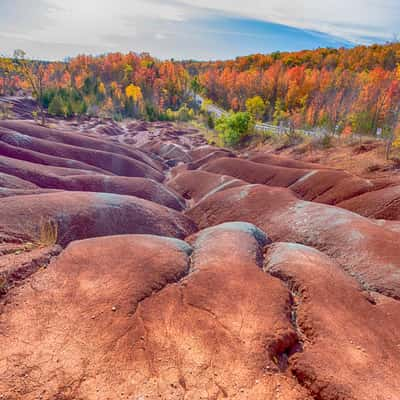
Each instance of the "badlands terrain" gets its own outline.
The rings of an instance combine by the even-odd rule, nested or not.
[[[203,400],[400,400],[400,182],[395,174],[369,178],[325,165],[303,161],[265,151],[233,151],[208,145],[197,130],[165,123],[130,122],[118,124],[111,121],[50,121],[47,128],[25,119],[27,114],[17,101],[14,111],[17,119],[0,121],[0,400],[153,400],[158,399]]]

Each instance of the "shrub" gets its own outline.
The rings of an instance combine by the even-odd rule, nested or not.
[[[177,121],[187,122],[193,119],[194,117],[194,111],[191,109],[185,104],[183,105],[182,105],[176,113],[175,117]]]
[[[241,143],[249,134],[254,127],[254,123],[250,113],[246,112],[239,112],[237,113],[232,113],[228,115],[224,115],[219,118],[216,122],[216,129],[219,133],[219,136],[225,145],[235,146]]]
[[[160,114],[158,117],[159,120],[164,121],[176,121],[187,122],[194,119],[194,113],[193,109],[191,109],[185,104],[184,104],[176,111],[171,110],[173,109],[168,108],[165,112]]]
[[[334,138],[333,136],[328,134],[329,133],[323,133],[325,134],[312,136],[311,139],[310,145],[312,149],[326,149],[330,148],[334,146]]]
[[[42,246],[50,246],[56,244],[58,239],[58,223],[52,220],[46,220],[42,219],[40,224],[39,231],[39,241]]]
[[[209,129],[214,129],[215,127],[215,123],[214,119],[211,114],[208,114],[206,124]]]
[[[145,115],[147,120],[151,122],[157,121],[159,118],[158,112],[156,110],[154,106],[150,103],[146,103],[145,108]]]
[[[332,145],[332,136],[328,135],[324,135],[322,139],[322,145],[324,149],[332,147],[333,143]]]
[[[0,102],[0,119],[8,119],[13,116],[12,108],[11,104],[3,103],[5,102]]]

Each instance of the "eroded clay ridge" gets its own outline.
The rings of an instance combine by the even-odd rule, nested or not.
[[[225,399],[270,400],[399,400],[400,393],[400,227],[396,185],[390,181],[370,181],[342,171],[267,154],[242,154],[206,145],[199,132],[165,123],[136,122],[119,124],[110,121],[88,120],[81,123],[52,121],[52,128],[42,128],[29,121],[0,121],[0,399],[15,400],[143,400],[147,399],[212,400]]]

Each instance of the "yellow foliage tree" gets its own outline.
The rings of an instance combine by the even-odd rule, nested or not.
[[[400,125],[395,129],[394,134],[394,138],[392,146],[397,149],[400,149]]]
[[[11,77],[13,73],[14,71],[15,73],[15,67],[11,59],[7,58],[0,58],[0,93],[5,94],[6,94],[9,89],[12,82]]]
[[[399,122],[394,129],[392,134],[387,138],[386,143],[386,159],[388,160],[390,157],[391,150],[394,149],[399,150],[400,148],[400,122]]]
[[[248,98],[246,101],[246,109],[252,116],[255,120],[261,120],[265,112],[266,108],[266,104],[263,99],[259,96],[254,96],[256,97]]]
[[[142,92],[140,87],[132,84],[131,84],[126,87],[125,92],[127,98],[130,98],[136,103],[142,102],[143,98]]]
[[[105,86],[103,82],[100,82],[98,87],[98,91],[101,95],[105,95],[106,94],[106,90]]]
[[[133,84],[129,84],[125,89],[125,94],[128,101],[127,106],[127,110],[130,116],[132,116],[136,117],[143,111],[144,107],[143,97],[142,92],[140,87]]]

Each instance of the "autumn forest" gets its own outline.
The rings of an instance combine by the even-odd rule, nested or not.
[[[148,54],[128,54],[114,53],[96,57],[82,55],[64,62],[34,62],[36,73],[40,71],[40,87],[33,93],[49,113],[66,117],[83,114],[103,116],[119,119],[130,117],[143,118],[151,120],[175,118],[183,113],[185,119],[194,115],[196,106],[192,95],[200,94],[222,108],[236,112],[249,110],[249,104],[253,104],[253,118],[277,124],[290,124],[299,128],[310,128],[321,127],[333,133],[356,133],[376,134],[378,129],[384,134],[393,131],[397,125],[400,105],[400,43],[383,45],[361,46],[349,49],[320,48],[316,50],[285,53],[278,52],[267,55],[258,54],[227,61],[203,62],[187,61],[181,62],[157,60]],[[20,55],[19,59],[3,58],[0,62],[0,93],[7,95],[32,91],[32,86],[21,71],[20,64],[27,61]]]

